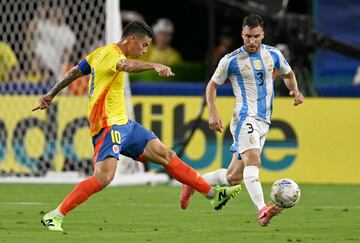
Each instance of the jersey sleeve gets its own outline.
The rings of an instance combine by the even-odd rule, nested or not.
[[[126,59],[125,55],[123,53],[116,51],[114,51],[113,47],[110,48],[105,51],[107,52],[103,54],[107,56],[104,59],[103,65],[107,66],[105,68],[113,72],[117,72],[117,63],[121,60]]]
[[[121,60],[126,58],[124,54],[116,50],[115,51],[113,46],[111,45],[106,46],[106,47],[97,49],[88,55],[85,59],[91,68],[95,68],[96,70],[100,65],[102,70],[107,70],[110,72],[117,72],[117,63]]]
[[[228,58],[225,56],[220,60],[218,65],[211,79],[212,80],[217,84],[220,85],[224,84],[225,80],[227,79],[228,73],[228,69],[229,65]]]
[[[92,61],[94,54],[98,51],[96,50],[92,52],[88,55],[87,55],[85,59],[87,63],[91,66]]]
[[[271,54],[274,60],[276,70],[278,71],[280,75],[284,75],[288,74],[291,70],[291,68],[290,66],[283,55],[278,49],[274,48],[271,50]]]
[[[125,55],[121,53],[117,53],[116,57],[115,55],[113,61],[111,68],[112,70],[117,71],[118,71],[117,67],[117,63],[122,60],[126,60],[127,59]]]

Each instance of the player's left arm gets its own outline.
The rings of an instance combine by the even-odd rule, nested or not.
[[[54,85],[50,91],[46,94],[40,97],[39,101],[39,105],[32,110],[33,111],[37,111],[35,110],[42,109],[40,110],[46,109],[50,106],[53,99],[61,90],[67,86],[72,82],[80,77],[84,76],[85,75],[82,71],[79,66],[81,64],[77,65],[68,72],[65,75],[63,79]]]
[[[283,80],[287,88],[290,90],[289,95],[294,97],[294,104],[295,106],[300,104],[303,103],[304,99],[304,98],[303,94],[299,91],[297,82],[295,74],[291,69],[289,73],[281,75],[281,77]]]

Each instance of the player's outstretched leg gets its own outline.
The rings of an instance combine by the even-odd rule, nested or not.
[[[51,212],[45,214],[41,220],[41,223],[50,230],[53,231],[63,231],[62,227],[63,219],[62,217],[56,215]]]
[[[180,205],[182,209],[186,209],[188,206],[190,202],[191,197],[194,193],[196,191],[192,187],[185,184],[182,185],[182,190],[179,201],[180,201]]]
[[[213,187],[206,182],[194,169],[185,163],[176,156],[174,156],[172,160],[164,167],[173,177],[184,184],[189,186],[193,188],[208,198],[213,206],[217,210],[221,209],[227,202],[229,200],[239,194],[241,187],[240,185],[229,187]]]
[[[259,210],[258,215],[259,223],[261,227],[267,226],[270,222],[271,218],[279,214],[282,210],[282,209],[275,205],[267,205],[263,207],[263,208]]]
[[[177,180],[182,183],[190,186],[210,200],[211,203],[217,211],[225,205],[229,199],[233,198],[240,193],[240,185],[232,187],[218,187],[214,188],[201,177],[197,171],[188,165],[177,156],[175,152],[170,149],[166,148],[160,140],[157,138],[149,141],[146,146],[144,150],[144,159],[148,161],[152,161],[162,165],[165,169],[171,176]]]
[[[227,171],[229,170],[221,168],[215,171],[204,174],[202,177],[205,181],[211,185],[217,185],[226,186],[230,185],[230,184],[227,178]],[[181,193],[179,201],[182,209],[185,209],[189,206],[191,197],[195,191],[193,188],[185,184],[183,184]],[[240,184],[241,180],[237,181],[234,181],[234,184]]]
[[[49,230],[56,231],[63,231],[62,227],[63,219],[69,212],[77,207],[83,203],[91,196],[96,193],[100,191],[111,182],[116,169],[117,159],[109,157],[104,160],[100,162],[95,165],[95,169],[94,175],[82,181],[78,184],[75,187],[64,199],[60,205],[55,209],[47,214],[41,219],[41,223],[45,225]]]
[[[234,198],[238,195],[239,195],[241,189],[241,185],[234,185],[236,186],[225,187],[215,186],[215,192],[214,196],[210,201],[216,211],[217,210],[223,209],[221,208],[226,205],[226,204],[230,199]]]

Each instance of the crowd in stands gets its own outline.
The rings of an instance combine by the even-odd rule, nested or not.
[[[66,23],[65,19],[68,14],[67,8],[56,6],[49,6],[47,1],[42,1],[27,28],[25,44],[23,49],[25,66],[18,60],[19,53],[12,49],[10,43],[0,40],[0,82],[8,82],[19,81],[31,83],[52,83],[57,81],[79,61],[79,57],[74,57],[74,48],[77,43],[77,36],[71,26]],[[158,76],[151,72],[145,72],[138,74],[131,74],[129,77],[131,81],[145,81],[149,82],[160,81],[194,81],[205,82],[205,69],[210,68],[212,72],[224,55],[238,48],[236,41],[238,31],[232,31],[226,25],[217,35],[215,49],[206,54],[203,61],[185,60],[181,52],[172,45],[176,30],[176,26],[171,19],[161,17],[152,23],[154,34],[154,39],[147,52],[141,59],[147,61],[161,63],[172,67],[177,76],[161,80]],[[105,44],[101,35],[96,34],[96,23],[92,22],[81,31],[86,32],[85,36],[92,36],[90,42],[82,48],[81,58],[94,49]],[[83,77],[71,84],[65,92],[71,95],[87,95],[89,77]],[[123,24],[136,20],[147,21],[142,15],[134,11],[122,10],[121,14]],[[286,95],[280,81],[276,83],[277,95]],[[360,66],[353,78],[353,84],[360,84]],[[289,50],[279,44],[278,48],[282,50],[287,59],[291,60]],[[314,92],[310,90],[307,94],[314,95]],[[273,77],[277,79],[276,72]]]

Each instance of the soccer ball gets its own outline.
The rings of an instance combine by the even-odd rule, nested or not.
[[[296,205],[300,199],[301,193],[300,189],[296,182],[290,179],[284,178],[285,179],[280,179],[274,182],[271,188],[271,191],[270,196],[273,203],[282,208],[290,208]]]

